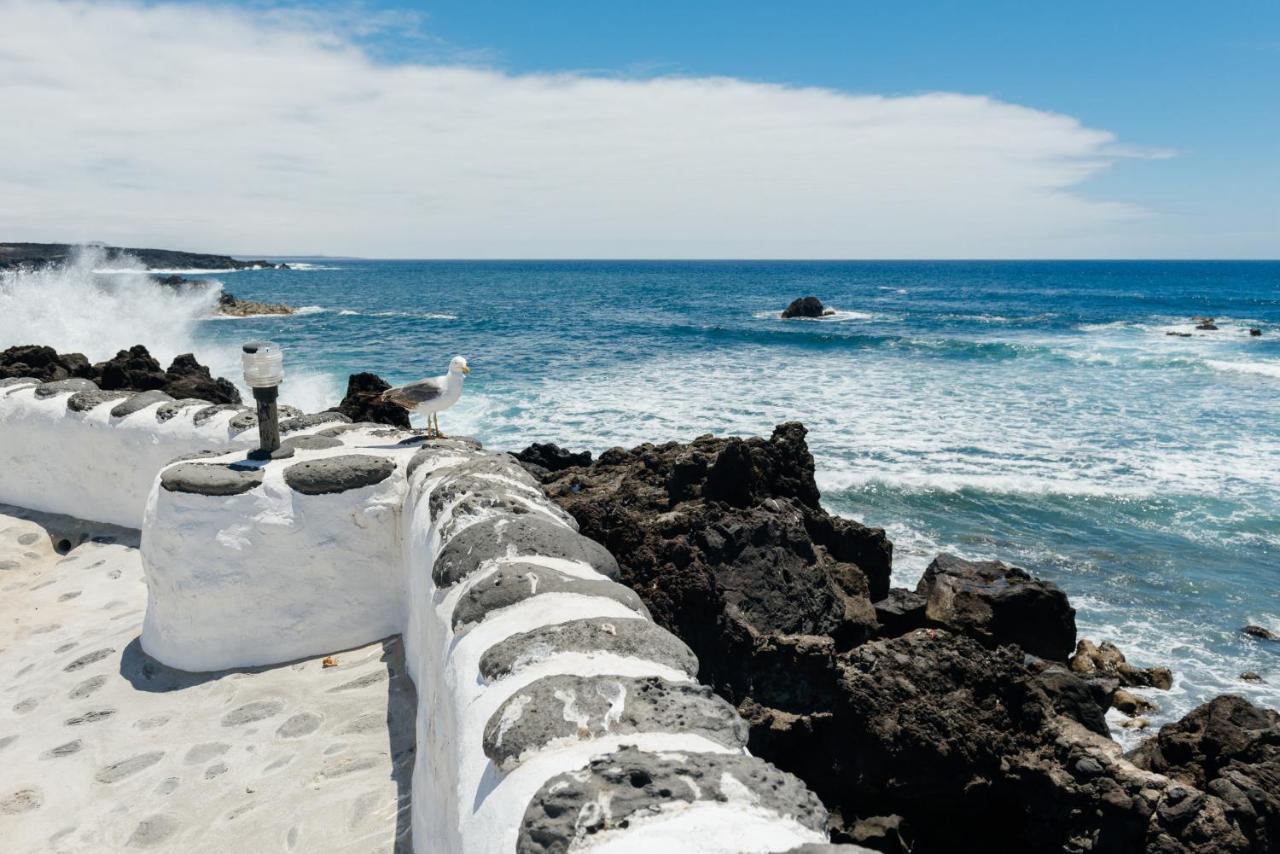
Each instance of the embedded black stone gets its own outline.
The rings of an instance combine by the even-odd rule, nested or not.
[[[127,392],[115,391],[93,390],[76,392],[67,401],[68,410],[78,412],[84,412],[110,401],[119,400],[129,396]]]
[[[98,386],[90,380],[77,377],[42,383],[35,388],[35,397],[42,399],[52,397],[60,394],[85,392],[98,390]]]
[[[698,659],[685,643],[670,632],[645,619],[595,617],[544,626],[511,636],[489,648],[482,657],[479,666],[482,676],[489,682],[515,673],[550,656],[561,653],[603,653],[655,662],[695,676],[698,670]]]
[[[664,806],[677,802],[749,803],[752,809],[790,818],[818,833],[824,833],[827,811],[799,779],[758,758],[736,754],[689,753],[667,754],[645,753],[632,746],[592,760],[585,768],[551,777],[533,796],[522,819],[516,854],[566,854],[580,838],[631,825],[658,815]]]
[[[236,464],[214,464],[194,462],[184,462],[166,468],[161,474],[161,485],[166,491],[213,496],[230,496],[248,492],[263,482],[262,469]]]
[[[280,446],[297,450],[324,450],[344,446],[341,441],[332,437],[309,434],[289,438],[282,441]]]
[[[396,469],[395,461],[386,458],[361,454],[350,454],[298,462],[285,469],[284,476],[286,483],[297,492],[309,495],[338,493],[379,483],[389,477]]]
[[[208,401],[192,398],[187,398],[168,403],[163,405],[156,410],[155,416],[158,422],[165,422],[171,419],[184,409],[197,406],[202,407],[207,407]]]
[[[467,577],[485,563],[499,557],[534,556],[558,558],[585,563],[609,578],[616,578],[619,572],[617,562],[604,546],[549,518],[531,514],[527,516],[503,516],[482,521],[465,528],[452,537],[436,559],[433,570],[433,578],[438,586],[449,586]]]
[[[565,739],[588,740],[614,735],[654,732],[697,735],[732,749],[745,747],[749,730],[732,705],[714,694],[709,687],[693,682],[671,682],[657,677],[581,676],[563,674],[544,677],[517,691],[493,713],[486,725],[483,740],[484,753],[500,767],[508,768],[526,753]]]
[[[336,412],[322,412],[313,414],[299,415],[282,420],[279,424],[279,430],[281,435],[305,429],[322,424],[335,423],[352,423],[349,417]]]
[[[6,388],[14,386],[23,386],[38,385],[42,383],[40,379],[33,377],[11,377],[0,379],[0,388]]]
[[[111,411],[110,415],[114,418],[124,418],[157,403],[166,403],[174,401],[171,396],[158,390],[150,390],[135,394],[115,406]]]
[[[608,598],[618,602],[644,616],[649,617],[648,610],[635,592],[628,587],[603,579],[584,579],[541,566],[525,563],[516,563],[503,566],[468,590],[459,600],[454,609],[451,623],[455,630],[464,625],[481,621],[492,611],[513,605],[537,595],[553,593],[567,593]]]
[[[206,406],[194,414],[193,419],[193,424],[200,425],[221,412],[233,411],[240,412],[245,411],[246,407],[236,404],[215,404],[217,405]]]

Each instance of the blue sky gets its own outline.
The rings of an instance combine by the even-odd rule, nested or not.
[[[424,39],[383,32],[372,42],[391,54],[463,58],[517,72],[564,71],[644,76],[658,74],[725,75],[802,86],[824,86],[857,93],[898,94],[943,91],[990,95],[1008,102],[1069,114],[1089,126],[1109,129],[1129,144],[1176,149],[1179,157],[1113,169],[1094,180],[1100,191],[1119,191],[1125,198],[1176,210],[1216,209],[1226,216],[1241,205],[1277,226],[1280,185],[1280,3],[1274,2],[931,2],[763,2],[714,0],[633,2],[448,0],[434,3],[367,3],[369,11],[396,11],[418,16]]]
[[[3,0],[12,47],[86,36],[77,69],[50,68],[32,53],[25,67],[0,65],[0,99],[41,96],[24,82],[55,76],[95,108],[148,123],[157,103],[216,103],[262,122],[256,140],[213,144],[211,134],[237,135],[223,118],[196,112],[203,136],[181,146],[208,151],[226,177],[208,205],[263,207],[263,218],[237,232],[222,215],[180,231],[117,218],[82,223],[86,232],[202,242],[249,241],[252,249],[295,252],[330,249],[342,227],[296,196],[300,173],[332,194],[353,161],[362,164],[354,198],[385,182],[402,212],[373,239],[340,238],[347,253],[521,255],[723,256],[759,253],[768,256],[1280,257],[1280,3],[1162,3],[568,2],[243,2],[121,3],[74,14],[75,4]],[[114,208],[168,204],[175,185],[200,183],[194,161],[178,162],[172,140],[148,157],[104,141],[91,170],[79,169],[75,192],[96,181]],[[0,212],[30,225],[65,221],[72,202],[59,196],[70,156],[33,128],[29,150],[0,148],[10,163],[33,164],[9,182],[30,204]],[[752,176],[762,176],[758,218],[747,217]],[[311,139],[292,137],[299,114],[317,127]],[[382,134],[354,131],[350,99],[360,100],[360,121]],[[723,136],[733,164],[703,143]],[[457,71],[483,72],[458,88]],[[828,97],[810,98],[804,87],[828,89]],[[716,77],[744,84],[727,93]],[[79,133],[106,139],[96,124]],[[378,175],[376,162],[399,167]]]

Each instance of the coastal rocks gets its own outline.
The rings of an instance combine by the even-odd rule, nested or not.
[[[518,461],[537,477],[572,467],[590,465],[592,456],[589,451],[573,453],[553,443],[534,443],[514,455]]]
[[[1252,337],[1262,337],[1262,330],[1259,328],[1249,328],[1249,335]]]
[[[59,354],[50,347],[29,345],[8,348],[0,354],[0,378],[30,376],[42,382],[53,382],[79,378],[93,383],[78,390],[129,391],[161,390],[176,398],[197,398],[213,403],[240,403],[240,395],[234,385],[226,379],[212,377],[208,368],[199,364],[191,354],[178,355],[167,370],[162,370],[160,365],[141,344],[119,352],[112,359],[93,365],[80,353]]]
[[[879,634],[884,637],[896,637],[925,625],[928,599],[919,593],[900,588],[891,588],[885,598],[874,603],[876,619],[880,624]]]
[[[401,407],[381,399],[381,393],[392,387],[374,373],[362,372],[349,376],[346,393],[341,402],[332,410],[347,416],[353,422],[366,422],[390,425],[406,429],[410,429],[409,413]]]
[[[218,313],[225,316],[242,317],[265,315],[290,315],[295,313],[295,309],[285,304],[263,302],[239,299],[232,294],[224,291],[219,295],[218,306]]]
[[[948,553],[935,558],[918,584],[916,592],[927,599],[925,615],[928,622],[970,635],[989,645],[1016,644],[1029,654],[1052,660],[1065,661],[1075,646],[1075,612],[1064,593],[1052,583],[1033,578],[1023,570],[995,561],[967,561]]]
[[[629,747],[592,760],[585,768],[551,777],[533,796],[522,820],[516,848],[517,854],[563,854],[573,849],[575,841],[621,827],[634,826],[659,814],[661,807],[674,801],[740,804],[757,812],[790,817],[813,831],[823,831],[827,812],[798,779],[751,756],[701,753],[655,754]]]
[[[1243,627],[1241,630],[1245,635],[1258,639],[1271,641],[1280,640],[1280,635],[1272,631],[1261,626],[1251,624]]]
[[[698,735],[732,750],[745,746],[748,729],[734,708],[705,686],[690,682],[677,683],[654,677],[552,675],[519,689],[492,714],[484,730],[483,747],[486,755],[500,768],[511,768],[525,753],[544,748],[558,741],[597,739],[610,735],[656,732]]]
[[[194,356],[190,353],[177,355],[165,373],[166,383],[163,390],[175,398],[194,398],[216,404],[238,404],[242,400],[239,392],[231,381],[224,378],[213,378],[209,368],[198,363]]]
[[[834,314],[832,309],[825,308],[820,300],[814,296],[805,296],[792,301],[781,314],[782,319],[801,318],[818,318]]]
[[[185,462],[169,467],[162,472],[160,478],[162,488],[169,491],[211,496],[229,496],[247,492],[263,482],[262,470],[256,467]]]
[[[284,480],[295,491],[308,495],[318,495],[338,493],[380,483],[395,471],[396,465],[394,461],[383,457],[361,454],[348,454],[298,462],[287,467],[284,472]]]
[[[1171,672],[1167,667],[1138,668],[1128,663],[1120,650],[1108,640],[1096,645],[1088,639],[1081,639],[1069,661],[1071,671],[1086,677],[1102,675],[1116,678],[1123,687],[1149,687],[1165,690],[1171,689],[1173,681]]]
[[[260,260],[244,261],[226,256],[168,250],[98,246],[107,261],[123,260],[140,262],[146,269],[192,269],[209,270],[288,269],[287,265]],[[35,268],[64,265],[82,246],[78,244],[0,243],[0,269]]]
[[[59,354],[51,347],[35,345],[24,345],[6,348],[0,355],[0,379],[30,377],[40,382],[50,382],[76,377],[91,378],[92,372],[86,357],[78,353]]]
[[[291,417],[284,418],[279,423],[279,433],[284,435],[324,424],[337,423],[350,424],[350,418],[338,412],[327,411],[313,414],[296,414]],[[286,415],[286,407],[280,407],[281,416]],[[256,424],[256,415],[252,423]]]
[[[128,393],[117,391],[104,391],[96,389],[77,392],[70,397],[67,402],[67,409],[74,412],[86,412],[102,404],[128,397]]]
[[[1147,699],[1123,689],[1118,689],[1113,692],[1111,699],[1111,704],[1113,708],[1130,717],[1146,716],[1157,711],[1159,706]]]

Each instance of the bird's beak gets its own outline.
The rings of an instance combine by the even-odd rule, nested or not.
[[[468,366],[463,366],[461,370],[465,374],[470,374],[471,370]]]

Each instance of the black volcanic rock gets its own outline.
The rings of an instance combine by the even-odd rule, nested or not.
[[[21,345],[8,348],[0,353],[0,379],[30,376],[45,382],[57,381],[75,377],[92,379],[93,373],[86,357],[78,353],[59,354],[51,347],[36,345]]]
[[[792,301],[781,314],[782,319],[801,318],[818,318],[830,313],[816,296],[806,296]]]
[[[166,372],[143,345],[136,345],[127,350],[118,351],[112,359],[93,365],[80,353],[59,354],[50,347],[35,345],[10,347],[0,354],[0,378],[28,376],[47,382],[77,377],[92,380],[104,391],[162,391],[177,399],[197,398],[220,404],[232,404],[241,402],[240,394],[232,382],[223,378],[213,378],[209,369],[199,364],[191,353],[178,355]]]
[[[115,260],[125,254],[141,262],[146,269],[190,269],[231,270],[273,268],[287,269],[287,265],[260,260],[239,260],[228,256],[155,249],[108,247],[97,247],[105,252],[107,260]],[[0,269],[33,268],[64,265],[81,246],[72,244],[0,243]]]
[[[235,404],[241,402],[241,396],[235,385],[225,378],[213,378],[209,368],[198,363],[193,354],[179,354],[166,371],[166,384],[163,389],[175,399],[196,398],[219,404]]]
[[[330,410],[346,415],[353,422],[369,422],[389,425],[406,429],[410,429],[409,413],[401,407],[381,399],[381,393],[392,386],[375,374],[368,372],[362,372],[349,376],[348,384],[345,396],[338,405]]]
[[[540,477],[548,473],[561,471],[567,468],[590,465],[593,456],[589,451],[571,452],[553,443],[533,443],[524,450],[514,454],[515,458],[535,475]]]
[[[1064,593],[1053,583],[1033,578],[1023,570],[997,561],[967,561],[946,553],[935,558],[918,584],[916,592],[926,598],[925,617],[929,623],[967,634],[989,645],[1018,644],[1024,651],[1040,657],[1065,662],[1075,647],[1076,636],[1075,613]]]

